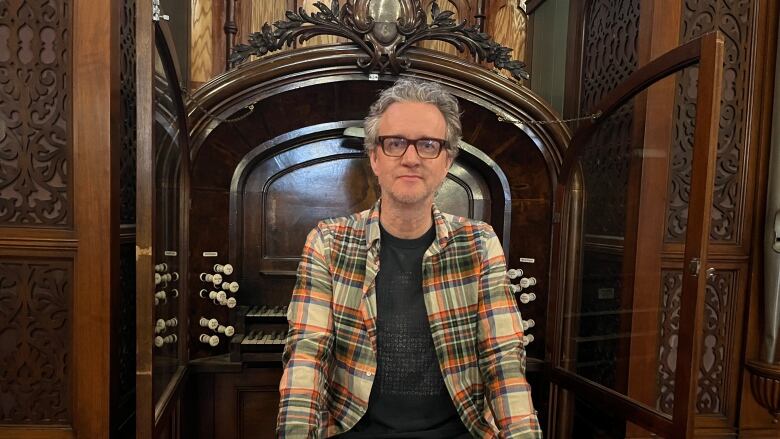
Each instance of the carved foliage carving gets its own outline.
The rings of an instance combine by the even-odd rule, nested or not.
[[[36,2],[21,0],[0,1],[0,224],[13,226],[22,225],[65,227],[71,223],[68,162],[69,156],[68,141],[69,103],[67,74],[69,66],[70,36],[68,32],[70,1],[52,2]]]
[[[125,0],[123,10],[120,34],[121,60],[120,82],[121,112],[122,121],[121,130],[120,179],[120,222],[127,224],[134,224],[136,220],[135,204],[136,158],[136,125],[135,49],[135,0]]]
[[[726,357],[730,340],[729,333],[729,324],[734,318],[732,311],[735,298],[736,282],[736,271],[718,271],[708,279],[705,297],[704,310],[702,355],[700,362],[696,407],[699,414],[721,414],[725,412],[724,403],[725,399]],[[657,408],[666,413],[672,413],[674,397],[674,374],[676,370],[677,337],[679,330],[680,317],[679,313],[682,285],[682,272],[669,270],[662,273],[663,289],[661,325],[661,344],[659,349],[658,378],[660,388],[657,403]]]
[[[740,187],[747,142],[746,124],[748,107],[749,77],[752,30],[750,26],[753,12],[749,1],[725,2],[686,0],[683,5],[682,18],[681,41],[686,42],[716,28],[723,32],[725,39],[725,48],[723,82],[717,164],[710,236],[713,241],[736,241],[736,221],[741,216],[737,210],[741,206]],[[687,219],[687,201],[690,188],[692,131],[695,118],[695,106],[697,79],[696,69],[687,69],[692,71],[678,77],[674,139],[674,157],[671,178],[666,238],[667,242],[680,242],[684,241]]]
[[[0,257],[0,424],[70,424],[72,393],[70,378],[72,365],[71,344],[72,264],[66,261],[54,260],[11,260]]]

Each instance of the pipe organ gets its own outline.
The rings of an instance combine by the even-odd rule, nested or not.
[[[526,124],[520,121],[554,121],[556,115],[542,100],[516,82],[460,58],[411,47],[400,47],[388,65],[378,58],[370,62],[355,45],[305,47],[242,64],[202,86],[186,102],[167,97],[166,90],[175,89],[174,68],[161,59],[156,78],[160,110],[156,132],[156,241],[164,256],[155,266],[155,314],[153,320],[153,394],[164,398],[181,378],[182,367],[189,372],[184,391],[199,403],[181,409],[198,414],[194,422],[181,424],[183,437],[274,437],[282,354],[287,333],[287,310],[305,237],[320,219],[351,214],[371,207],[379,196],[379,188],[362,147],[362,121],[379,91],[405,74],[441,83],[459,99],[462,112],[463,138],[460,151],[434,201],[442,211],[489,222],[497,233],[506,255],[508,280],[521,312],[527,358],[527,376],[534,389],[535,404],[544,419],[548,397],[544,370],[554,187],[569,133],[561,124]],[[523,65],[497,52],[492,59],[518,79],[525,75]],[[430,31],[444,35],[456,26],[443,14],[438,28]],[[454,36],[464,41],[482,36],[470,29]],[[425,25],[417,15],[404,31]],[[235,53],[248,56],[254,48],[244,47]],[[376,62],[374,72],[362,68]]]

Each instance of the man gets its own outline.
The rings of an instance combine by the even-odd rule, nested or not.
[[[525,362],[520,315],[509,288],[502,248],[492,228],[484,223],[441,213],[432,202],[456,155],[461,129],[457,100],[437,84],[403,79],[381,93],[365,121],[365,148],[381,189],[381,199],[369,210],[348,217],[324,220],[307,237],[288,313],[289,333],[283,357],[285,369],[280,385],[279,437],[289,438],[483,438],[541,438],[541,434],[524,374]]]

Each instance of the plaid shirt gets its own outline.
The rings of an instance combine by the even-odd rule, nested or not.
[[[308,235],[298,270],[298,278],[288,311],[289,332],[283,356],[284,371],[280,384],[280,408],[277,431],[281,438],[323,438],[345,432],[354,426],[367,410],[368,401],[377,367],[375,278],[379,270],[379,206],[378,202],[372,209],[351,216],[322,221]],[[521,342],[522,330],[519,311],[509,288],[502,248],[492,228],[485,223],[441,213],[433,206],[436,238],[424,256],[422,266],[424,298],[432,335],[444,381],[463,423],[475,438],[541,438],[540,428],[531,400],[530,387],[525,378],[525,351]]]

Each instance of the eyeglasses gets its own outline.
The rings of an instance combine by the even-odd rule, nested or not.
[[[447,143],[445,140],[432,138],[410,139],[398,136],[379,136],[378,141],[385,155],[392,157],[400,157],[404,155],[410,145],[414,145],[416,152],[420,158],[429,159],[434,159],[438,157],[443,149],[447,148]]]

